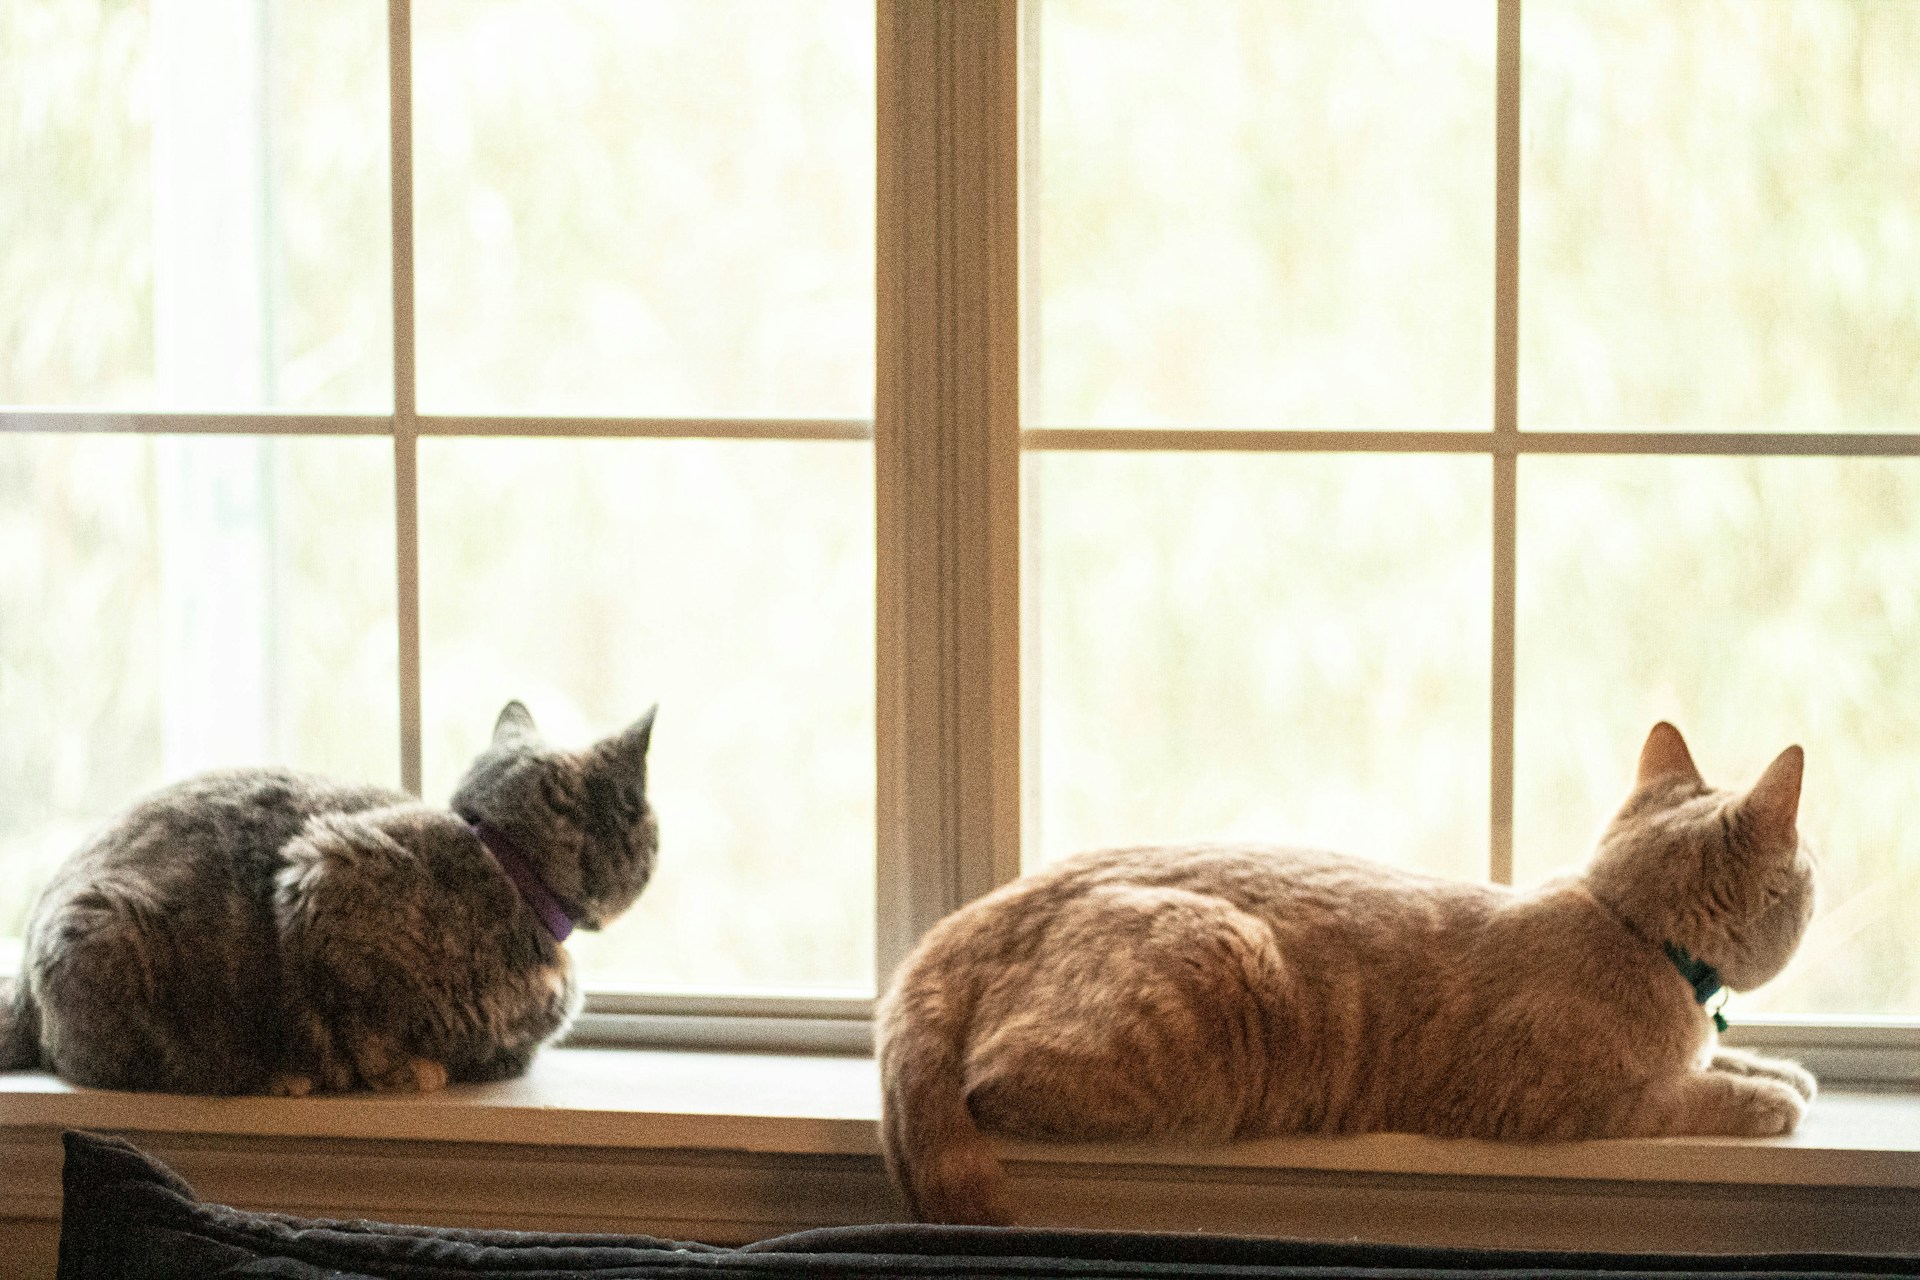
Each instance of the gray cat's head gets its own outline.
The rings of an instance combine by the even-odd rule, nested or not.
[[[450,807],[469,822],[483,822],[505,835],[566,904],[576,924],[591,930],[604,927],[634,902],[651,877],[657,849],[657,823],[646,796],[646,757],[657,707],[651,708],[629,728],[580,751],[561,751],[545,744],[525,706],[514,700],[499,714],[491,743],[470,768],[451,799]]]
[[[1803,769],[1802,748],[1788,746],[1745,793],[1714,790],[1702,779],[1678,730],[1663,722],[1654,727],[1642,750],[1633,792],[1606,828],[1586,878],[1591,891],[1652,940],[1672,943],[1716,968],[1728,988],[1747,991],[1773,978],[1790,959],[1812,917],[1814,902],[1813,869],[1796,827]]]

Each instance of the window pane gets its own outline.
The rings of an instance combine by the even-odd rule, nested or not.
[[[1521,414],[1529,427],[1844,430],[1914,429],[1920,421],[1920,142],[1920,5],[1909,0],[1529,0],[1525,12]]]
[[[428,440],[421,444],[425,774],[429,796],[443,799],[487,740],[496,713],[508,698],[524,699],[551,740],[578,745],[627,724],[656,699],[662,706],[650,749],[649,787],[662,826],[659,872],[636,908],[603,935],[579,938],[575,954],[601,985],[698,989],[787,988],[872,990],[874,978],[874,566],[871,447],[863,443]]]
[[[1043,0],[1029,8],[1026,41],[1037,54],[1038,83],[1028,91],[1027,286],[1033,317],[1025,392],[1030,426],[1269,428],[1486,428],[1491,416],[1494,5],[1491,0],[1368,0],[1334,4],[1241,0]]]
[[[1520,467],[1516,870],[1522,882],[1583,863],[1602,824],[1626,795],[1641,740],[1659,718],[1679,724],[1709,782],[1729,788],[1748,786],[1779,751],[1797,741],[1808,750],[1800,825],[1820,864],[1818,918],[1787,973],[1744,1003],[1745,1008],[1830,1013],[1920,1013],[1920,943],[1910,926],[1920,894],[1920,830],[1914,820],[1915,779],[1920,777],[1920,672],[1912,639],[1920,620],[1920,460],[1528,459]]]
[[[1324,846],[1438,873],[1484,879],[1487,869],[1490,558],[1489,470],[1484,459],[1030,453],[1027,464],[1027,856],[1030,864],[1104,844],[1238,836]]]
[[[336,0],[324,5],[212,0],[154,0],[149,4],[80,3],[75,0],[11,0],[0,12],[0,251],[0,403],[154,408],[384,408],[392,401],[385,12],[382,0]]]
[[[390,449],[382,441],[0,435],[0,732],[0,938],[19,935],[34,894],[89,830],[157,785],[210,767],[275,762],[379,784],[399,784]]]
[[[652,416],[870,416],[873,396],[874,5],[856,0],[518,0],[512,3],[426,0],[416,6],[420,405],[433,411],[598,413]]]

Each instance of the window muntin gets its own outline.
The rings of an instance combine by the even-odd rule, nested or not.
[[[1525,10],[1519,427],[1664,433],[1666,452],[1768,452],[1765,438],[1722,448],[1707,434],[1683,445],[1682,432],[1920,433],[1920,25],[1920,5],[1829,0],[1610,4],[1541,0]],[[1903,820],[1920,743],[1899,712],[1911,665],[1909,580],[1920,556],[1920,460],[1730,457],[1522,458],[1518,479],[1519,642],[1515,868],[1521,882],[1574,863],[1625,785],[1600,757],[1629,757],[1646,721],[1664,716],[1683,725],[1711,781],[1741,786],[1790,740],[1809,751],[1802,828],[1821,858],[1821,911],[1791,968],[1742,1006],[1745,1013],[1920,1015],[1916,944],[1904,924],[1917,889],[1914,839]]]
[[[628,929],[582,947],[589,980],[625,987],[870,994],[874,979],[874,498],[868,422],[873,399],[873,9],[854,0],[759,7],[680,3],[531,6],[240,6],[161,0],[137,20],[97,14],[133,52],[69,29],[67,5],[33,5],[21,28],[80,68],[78,88],[51,75],[22,81],[41,96],[9,119],[55,118],[8,144],[44,169],[80,168],[78,186],[44,185],[0,211],[31,231],[102,191],[173,191],[216,221],[109,208],[133,266],[76,294],[29,272],[7,300],[26,319],[0,358],[33,374],[0,383],[0,400],[125,405],[130,413],[0,410],[14,492],[0,494],[0,523],[27,525],[41,541],[86,536],[38,498],[51,466],[90,500],[131,507],[128,538],[90,550],[109,579],[135,578],[203,701],[133,692],[140,767],[92,775],[83,799],[29,812],[34,867],[0,926],[16,935],[33,893],[91,825],[152,787],[212,763],[274,760],[389,784],[420,775],[423,718],[429,799],[442,799],[506,696],[524,696],[557,738],[606,733],[659,699],[662,739],[690,749],[652,770],[667,837],[660,891]],[[117,361],[108,379],[49,372],[25,359],[107,292],[137,314],[105,357],[76,338],[67,365]],[[234,147],[160,146],[141,132],[147,94],[176,93]],[[256,632],[342,682],[331,705],[287,705],[291,677],[235,648]],[[307,361],[303,384],[273,354],[307,329],[305,294],[364,326]],[[0,706],[101,674],[38,651],[33,666],[0,667]],[[651,331],[629,307],[638,260],[660,268],[639,289],[671,322],[675,346],[649,364],[618,338]],[[77,727],[14,716],[0,730],[4,753],[28,755]],[[37,577],[11,588],[7,618],[48,617],[58,588]],[[113,173],[89,172],[88,114],[108,105]],[[499,191],[511,187],[509,252],[491,255],[470,237],[498,229]],[[420,156],[388,207],[389,137]],[[465,168],[428,144],[453,127],[478,134]],[[172,502],[167,467],[119,459],[182,456],[197,481]],[[195,295],[167,291],[208,260],[233,277]],[[644,245],[610,244],[606,228],[624,212],[645,226]],[[48,463],[27,431],[132,433],[100,441],[55,435]],[[545,624],[485,651],[480,640],[517,619]],[[420,402],[488,417],[419,417],[410,381],[417,364]],[[501,417],[530,411],[623,412],[620,418]],[[202,551],[184,573],[170,560],[146,544]],[[358,592],[385,604],[368,639]],[[353,458],[308,485],[314,456]],[[318,417],[259,410],[326,406],[362,411]],[[119,642],[149,658],[136,614]],[[413,226],[413,254],[390,255],[395,230]],[[82,750],[127,728],[88,725]],[[78,474],[129,475],[114,494]],[[457,438],[466,433],[567,437],[537,441]],[[626,180],[616,200],[595,202],[610,174]],[[516,269],[504,289],[488,272],[504,258]],[[375,710],[351,686],[372,671]],[[304,487],[290,498],[271,461]],[[744,238],[766,252],[718,251]]]
[[[1246,276],[1283,269],[1294,249],[1281,216],[1216,235],[1228,199],[1192,200],[1172,176],[1242,128],[1246,108],[1228,89],[1247,50],[1227,41],[1193,78],[1206,80],[1158,185],[1086,182],[1106,148],[1123,160],[1155,145],[1152,128],[1074,135],[1078,82],[1062,43],[1155,80],[1180,74],[1191,32],[1229,11],[1036,3],[1041,52],[1030,60],[1027,183],[1028,390],[1023,667],[1029,855],[1054,856],[1063,778],[1153,754],[1132,720],[1156,689],[1194,688],[1195,654],[1231,645],[1192,622],[1204,583],[1245,578],[1271,595],[1306,589],[1324,564],[1270,581],[1261,540],[1220,538],[1204,566],[1176,577],[1164,564],[1231,516],[1235,486],[1259,487],[1284,452],[1458,453],[1492,488],[1469,535],[1490,561],[1492,628],[1473,626],[1474,663],[1493,677],[1479,723],[1491,726],[1491,768],[1466,781],[1492,820],[1464,873],[1523,884],[1578,864],[1626,788],[1639,738],[1661,716],[1688,727],[1713,779],[1736,785],[1791,740],[1810,750],[1805,831],[1823,852],[1824,906],[1799,959],[1745,1014],[1920,1014],[1902,919],[1913,899],[1913,840],[1896,818],[1913,772],[1911,735],[1899,724],[1910,563],[1920,536],[1909,495],[1920,447],[1914,249],[1920,242],[1913,45],[1920,5],[1791,0],[1744,5],[1528,3],[1485,4],[1482,65],[1498,64],[1500,102],[1477,142],[1497,160],[1484,194],[1494,251],[1476,266],[1494,385],[1472,438],[1447,439],[1432,418],[1375,419],[1367,407],[1402,370],[1390,361],[1326,383],[1330,411],[1288,408],[1289,384],[1316,385],[1280,360],[1260,365],[1267,416],[1213,413],[1207,394],[1233,381],[1201,374],[1208,392],[1154,401],[1133,391],[1186,346],[1215,347],[1205,323],[1208,271],[1152,278],[1153,254],[1111,255],[1133,288],[1077,315],[1079,332],[1057,322],[1085,286],[1075,255],[1137,217],[1167,243],[1227,241]],[[1213,736],[1179,725],[1180,747],[1082,807],[1091,832],[1105,809],[1133,806],[1154,816],[1097,840],[1231,833],[1324,844],[1311,803],[1277,812],[1243,768],[1254,747],[1228,728],[1209,683],[1257,703],[1273,655],[1224,654],[1204,667],[1189,719],[1219,718]],[[1141,477],[1192,470],[1196,450],[1227,479],[1172,513],[1116,470],[1105,520],[1152,610],[1073,611],[1119,575],[1051,529],[1062,476],[1116,466],[1123,450]],[[1130,321],[1129,310],[1183,318],[1156,350],[1106,358],[1127,409],[1109,414],[1093,396],[1063,415],[1058,370]],[[1379,575],[1353,575],[1354,600],[1287,614],[1299,664],[1310,663],[1316,618],[1358,619]],[[1326,726],[1322,757],[1345,758],[1373,703],[1354,698],[1352,724]],[[1397,850],[1352,833],[1336,846],[1401,861],[1433,839],[1403,833]],[[1260,332],[1303,320],[1287,293],[1243,331]],[[1389,805],[1411,813],[1427,774],[1405,769]],[[1370,518],[1389,527],[1417,506],[1379,502]],[[1410,618],[1457,599],[1437,580]],[[1335,562],[1354,542],[1327,535],[1320,560]],[[1300,499],[1285,483],[1267,485],[1274,509]],[[1089,188],[1077,216],[1061,216],[1076,181]],[[1283,116],[1321,122],[1275,89]],[[1105,427],[1086,445],[1063,427]],[[1174,109],[1145,93],[1144,117]],[[1311,338],[1342,332],[1332,311]],[[1256,815],[1236,824],[1195,810]],[[1112,210],[1116,186],[1138,210]],[[1132,665],[1101,683],[1116,655]],[[1272,715],[1281,743],[1296,724]],[[1099,508],[1086,491],[1068,509]],[[1401,427],[1395,438],[1352,428]]]
[[[1515,551],[1519,486],[1515,483],[1514,455],[1540,453],[1580,455],[1643,447],[1639,445],[1624,445],[1619,437],[1602,435],[1582,436],[1536,432],[1535,427],[1551,428],[1554,424],[1527,421],[1523,424],[1516,424],[1511,409],[1514,385],[1518,380],[1513,352],[1520,349],[1516,344],[1497,342],[1493,363],[1496,371],[1493,389],[1495,428],[1492,433],[1471,430],[1474,424],[1466,423],[1457,443],[1436,442],[1433,437],[1447,433],[1433,432],[1419,440],[1383,440],[1373,445],[1361,444],[1355,434],[1317,433],[1309,430],[1310,439],[1283,442],[1287,448],[1305,448],[1320,451],[1334,451],[1357,448],[1373,451],[1413,448],[1427,448],[1478,455],[1490,459],[1494,478],[1492,488],[1493,599],[1494,603],[1493,649],[1497,655],[1514,632],[1514,609],[1512,603],[1512,575],[1510,568]],[[1799,453],[1829,449],[1837,453],[1874,453],[1897,454],[1919,452],[1911,437],[1890,434],[1873,439],[1841,435],[1824,444],[1784,435],[1775,444],[1756,444],[1750,440],[1729,441],[1725,446],[1717,446],[1670,430],[1646,441],[1644,447],[1660,453],[1712,452],[1717,448],[1770,450]],[[1500,663],[1496,660],[1493,683],[1494,734],[1492,781],[1495,800],[1492,813],[1494,854],[1490,862],[1498,875],[1502,864],[1500,853],[1502,825],[1511,820],[1511,814],[1504,812],[1499,800],[1502,790],[1502,774],[1513,766],[1511,750],[1504,751],[1501,744],[1503,716],[1510,734],[1512,726],[1512,712],[1502,712]],[[1519,4],[1503,0],[1500,6],[1499,77],[1504,87],[1501,103],[1517,107],[1520,101],[1519,84]],[[57,415],[41,415],[31,418],[0,411],[0,427],[12,432],[37,429],[79,429],[83,426],[95,427],[111,422],[123,430],[154,431],[166,429],[166,421],[158,418],[89,418],[85,415],[69,415],[74,427],[49,426]],[[403,457],[402,475],[407,474],[413,458],[412,432],[417,429],[431,435],[463,429],[493,431],[512,429],[498,421],[483,423],[448,418],[413,421],[408,405],[403,407],[404,424],[395,419],[396,427],[404,426],[396,453]],[[1508,172],[1518,174],[1521,170],[1518,131],[1514,132],[1510,146],[1503,128],[1498,131],[1501,141],[1498,153],[1500,161],[1496,168],[1498,180],[1493,184],[1501,198],[1493,203],[1503,208],[1518,184],[1508,182]],[[657,434],[683,428],[690,424],[648,423],[629,419],[621,423],[603,424],[608,434]],[[890,848],[900,845],[899,857],[915,862],[923,859],[926,845],[913,838],[902,840],[890,833],[883,842]],[[388,420],[381,418],[368,420],[338,420],[320,427],[325,430],[353,430],[385,432]],[[548,430],[563,434],[580,434],[584,431],[597,429],[581,422],[555,423],[537,421],[529,429],[536,431]],[[257,421],[263,430],[283,431],[290,428],[287,421],[270,422],[267,418],[249,419],[243,415],[225,420],[237,430],[244,430],[248,422]],[[1018,170],[1019,157],[1011,147],[1006,154],[995,157],[989,164],[998,166],[992,171],[1004,178]],[[985,768],[1018,771],[1017,753],[1008,751],[990,761],[983,759],[974,762]],[[963,256],[977,252],[980,256],[977,264],[983,271],[986,259],[1000,251],[994,245],[970,246],[948,246]],[[1051,449],[1063,447],[1044,430],[1029,432],[1028,443],[1030,448]],[[961,551],[961,557],[970,567],[991,553],[985,546],[969,546]],[[1496,289],[1492,309],[1497,316],[1503,307],[1518,301],[1519,295]],[[1108,432],[1098,444],[1102,447],[1126,447],[1126,431]],[[1498,263],[1514,263],[1518,258],[1508,258],[1508,248],[1502,247],[1507,238],[1505,232],[1495,238],[1495,257]],[[962,752],[976,750],[981,739],[960,734]],[[1195,431],[1196,443],[1203,448],[1220,448],[1218,441],[1205,441],[1206,431]],[[990,857],[990,850],[968,848],[965,856],[977,860]],[[912,38],[918,40],[936,24],[930,21],[919,24]],[[888,133],[883,123],[880,139],[883,158],[887,155]],[[1037,6],[1022,5],[1030,27],[1037,12]],[[770,425],[769,420],[757,423],[741,424],[755,433]],[[406,579],[407,551],[400,551],[403,584]],[[67,398],[69,403],[90,403],[88,397],[76,394]],[[898,954],[900,940],[895,938],[884,947]],[[938,397],[944,392],[931,386],[921,389],[927,394]],[[1027,273],[1030,281],[1036,278],[1037,269],[1030,260]],[[402,707],[406,702],[405,689],[409,681],[402,672]],[[1008,280],[1000,278],[995,287],[1004,290],[1012,286]],[[1516,425],[1524,425],[1529,429],[1524,436],[1514,434]],[[1030,425],[1046,425],[1029,412]],[[889,479],[884,473],[881,478],[884,497]],[[943,49],[934,55],[936,62],[950,51]],[[1029,85],[1029,105],[1038,98]],[[1509,62],[1508,37],[1512,37],[1511,47],[1515,54]],[[1634,424],[1615,424],[1621,430],[1630,429]],[[404,514],[400,524],[403,531],[409,526]],[[1503,395],[1509,408],[1503,411],[1500,407]],[[939,714],[949,717],[954,713],[948,708]],[[1030,334],[1034,314],[1029,306]],[[1509,664],[1505,675],[1511,680],[1512,670]],[[888,57],[883,43],[881,59]],[[6,359],[8,353],[0,350],[0,359]],[[409,359],[402,364],[403,368],[412,367]],[[1061,422],[1050,425],[1068,426],[1073,424]],[[881,768],[889,767],[889,762],[882,760]],[[1696,424],[1684,424],[1691,431]],[[1267,448],[1271,444],[1262,444],[1254,447]],[[1030,400],[1033,387],[1041,384],[1030,384]],[[404,617],[400,630],[405,633]],[[1014,73],[1008,72],[1006,77],[1011,80]],[[1494,270],[1493,274],[1497,279],[1501,273]],[[1868,425],[1853,429],[1868,430]],[[793,434],[808,434],[797,429]],[[1490,3],[1486,7],[1491,11],[1495,6]],[[914,216],[920,216],[916,211],[908,211]],[[1066,433],[1052,432],[1055,437]],[[974,38],[963,35],[962,40]],[[1514,244],[1524,243],[1516,238]],[[1006,65],[1014,65],[1011,58]],[[1222,422],[1211,425],[1229,425]],[[204,423],[195,429],[204,429]],[[1029,352],[1031,365],[1033,352]]]

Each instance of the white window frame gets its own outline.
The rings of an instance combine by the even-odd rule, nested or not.
[[[1920,455],[1920,433],[1521,432],[1517,415],[1521,128],[1521,0],[1497,0],[1493,415],[1485,431],[1377,431],[1022,428],[1021,180],[1036,162],[1036,136],[1019,107],[1034,62],[1020,30],[1038,15],[1038,0],[877,0],[876,397],[874,419],[680,419],[420,414],[416,402],[411,14],[407,0],[388,0],[394,408],[390,414],[180,413],[0,410],[0,432],[386,436],[393,442],[401,781],[415,795],[422,787],[417,444],[422,437],[479,437],[872,440],[876,491],[876,977],[880,986],[931,924],[1021,871],[1020,478],[1024,453],[1075,450],[1478,455],[1492,472],[1492,565],[1490,879],[1512,883],[1518,458],[1547,455],[1884,457]],[[863,1051],[872,1001],[592,993],[576,1041]],[[1737,1041],[1795,1054],[1833,1079],[1920,1079],[1920,1019],[1779,1018],[1742,1024]]]

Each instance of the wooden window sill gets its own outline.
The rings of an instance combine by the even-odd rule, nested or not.
[[[429,1095],[211,1099],[80,1090],[40,1073],[0,1077],[0,1239],[49,1250],[58,1211],[59,1130],[78,1127],[126,1134],[176,1167],[209,1198],[315,1216],[644,1233],[727,1242],[834,1223],[892,1220],[900,1214],[878,1157],[879,1082],[871,1058],[570,1047],[546,1051],[526,1079]],[[1799,1132],[1787,1138],[1626,1140],[1534,1145],[1432,1139],[1409,1135],[1266,1139],[1217,1148],[1002,1143],[1019,1201],[1037,1223],[1514,1246],[1725,1250],[1766,1248],[1920,1252],[1920,1093],[1835,1089],[1821,1095]]]

